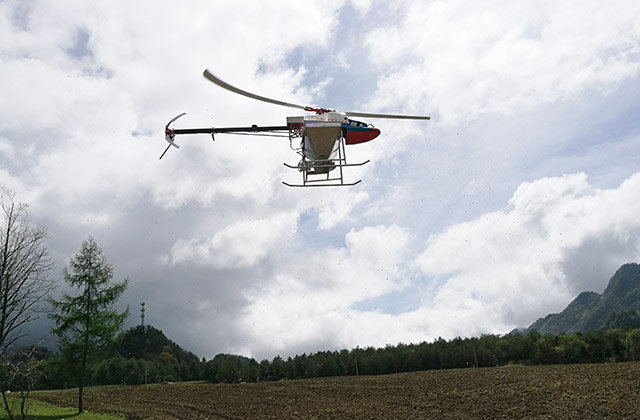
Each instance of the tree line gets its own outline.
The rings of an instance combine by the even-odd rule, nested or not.
[[[366,347],[349,350],[329,351],[298,355],[284,359],[278,356],[270,361],[264,360],[259,363],[253,359],[234,356],[216,358],[206,363],[204,377],[207,381],[229,383],[243,381],[252,382],[256,381],[358,375],[379,375],[426,370],[493,367],[517,364],[526,365],[590,363],[640,361],[640,329],[610,329],[569,335],[542,335],[534,330],[525,335],[518,334],[504,335],[485,335],[475,338],[455,338],[451,340],[438,339],[432,342],[423,342],[419,344],[408,344],[388,345],[383,348]]]
[[[134,385],[202,380],[217,383],[253,382],[338,376],[379,375],[427,370],[494,367],[517,364],[522,365],[600,363],[640,361],[640,328],[626,329],[618,328],[567,335],[542,335],[534,330],[525,335],[519,334],[497,335],[488,334],[473,338],[438,339],[429,343],[388,345],[381,348],[372,347],[327,351],[298,355],[284,359],[279,356],[258,362],[254,359],[236,355],[220,354],[209,360],[201,359],[168,340],[161,331],[150,326],[130,328],[119,336],[108,354],[93,363],[87,373],[87,386],[121,384]],[[68,374],[59,354],[52,353],[46,349],[40,349],[27,357],[39,360],[39,375],[33,385],[33,389],[56,389],[74,387],[73,377]],[[23,358],[27,356],[29,349],[22,349]]]

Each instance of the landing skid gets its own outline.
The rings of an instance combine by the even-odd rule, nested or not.
[[[317,181],[308,181],[303,184],[292,184],[282,181],[282,185],[283,184],[289,187],[326,187],[347,186],[353,186],[359,184],[361,180],[351,183],[312,183],[315,182],[321,182],[325,181],[315,180]]]
[[[363,162],[350,164],[344,163],[343,159],[335,159],[337,160],[324,161],[321,164],[306,160],[302,161],[296,166],[284,163],[287,168],[299,170],[302,174],[303,178],[301,184],[292,184],[282,181],[283,184],[290,187],[321,187],[344,186],[354,186],[361,182],[361,180],[353,182],[344,182],[342,168],[347,167],[362,166],[370,162],[369,160]],[[330,177],[330,171],[338,169],[338,176]]]

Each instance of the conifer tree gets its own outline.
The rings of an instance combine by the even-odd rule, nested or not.
[[[127,287],[127,280],[117,283],[112,282],[113,269],[104,256],[102,251],[93,238],[89,238],[82,243],[81,251],[69,262],[70,269],[64,268],[64,279],[69,285],[78,290],[76,295],[64,294],[61,300],[50,299],[53,309],[51,317],[55,323],[54,334],[58,337],[60,351],[72,374],[78,388],[78,413],[83,412],[83,390],[87,382],[87,375],[89,367],[108,351],[128,314],[128,309],[120,314],[112,308]]]

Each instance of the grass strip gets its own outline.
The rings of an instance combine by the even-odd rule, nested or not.
[[[26,403],[26,420],[62,420],[66,419],[79,420],[124,420],[124,418],[115,415],[86,412],[79,414],[77,412],[77,408],[73,407],[62,407],[39,401],[32,399],[28,399]],[[20,406],[19,401],[15,398],[9,398],[10,405],[15,419],[20,419]],[[9,417],[3,407],[0,413],[0,420],[9,420]]]

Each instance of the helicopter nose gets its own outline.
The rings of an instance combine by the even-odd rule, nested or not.
[[[370,127],[359,127],[355,128],[348,128],[346,134],[345,143],[348,145],[357,144],[367,142],[372,140],[379,136],[381,132],[379,129]]]

